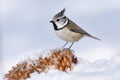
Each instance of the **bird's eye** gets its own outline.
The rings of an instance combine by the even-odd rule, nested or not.
[[[61,20],[59,19],[55,20],[57,21]]]

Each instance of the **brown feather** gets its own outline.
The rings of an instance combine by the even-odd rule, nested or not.
[[[69,19],[68,24],[66,26],[69,30],[73,32],[82,34],[95,39],[100,40],[100,39],[93,36],[85,31],[80,27],[72,21]]]

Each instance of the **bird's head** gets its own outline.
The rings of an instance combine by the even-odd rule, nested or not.
[[[64,9],[55,15],[50,22],[53,23],[54,29],[58,29],[63,28],[68,22],[68,18],[64,15],[65,11],[65,7]]]

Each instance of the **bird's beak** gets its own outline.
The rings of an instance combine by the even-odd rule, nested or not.
[[[50,22],[51,23],[53,23],[52,19]]]

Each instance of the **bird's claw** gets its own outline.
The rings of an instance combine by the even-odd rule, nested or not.
[[[68,50],[74,53],[75,51],[69,48],[64,48],[61,50],[65,51],[63,50]]]

